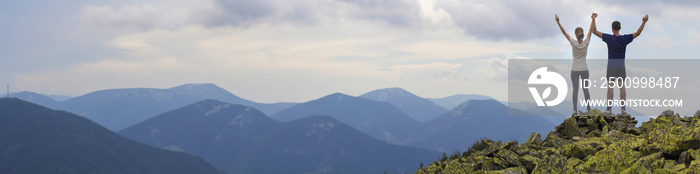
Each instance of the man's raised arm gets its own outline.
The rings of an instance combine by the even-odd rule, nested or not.
[[[598,31],[596,25],[595,18],[597,17],[597,13],[592,13],[591,19],[592,18],[591,26],[589,31],[593,31],[591,32],[600,38],[602,38],[602,32]]]
[[[638,37],[642,32],[646,23],[648,20],[648,14],[646,15],[642,18],[643,22],[640,26],[638,30],[636,31],[638,32],[632,33],[633,37],[634,38]]]
[[[593,22],[592,20],[591,25],[589,28],[586,40],[590,40],[593,27]],[[595,19],[597,16],[596,12],[595,14],[594,12],[591,17],[593,19]]]

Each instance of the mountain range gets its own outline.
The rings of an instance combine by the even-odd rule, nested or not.
[[[58,101],[52,98],[47,95],[39,94],[39,93],[23,91],[23,92],[12,93],[8,96],[11,98],[16,98],[33,103],[38,104],[42,106],[50,108],[55,109],[59,107],[61,103]],[[0,96],[5,97],[6,93]]]
[[[509,107],[493,99],[479,100],[474,98],[491,98],[477,95],[457,95],[439,99],[424,99],[400,88],[389,88],[372,91],[356,97],[339,93],[328,95],[315,100],[297,104],[293,103],[262,104],[242,99],[212,84],[189,84],[167,89],[140,88],[101,90],[60,102],[39,94],[28,92],[12,94],[32,101],[82,115],[103,125],[110,126],[122,136],[159,148],[188,153],[202,158],[214,166],[227,172],[236,173],[376,173],[384,171],[395,173],[413,172],[412,166],[419,162],[429,162],[438,157],[438,151],[448,152],[463,150],[483,136],[503,140],[525,140],[526,136],[517,136],[516,132],[532,132],[547,133],[552,124],[542,117],[522,116],[508,116]],[[533,115],[544,111],[516,110],[516,115]],[[440,102],[444,105],[451,105],[465,99],[450,111],[432,101]]]
[[[429,100],[415,95],[403,89],[399,88],[387,88],[385,89],[381,89],[369,92],[359,96],[360,98],[364,98],[383,102],[387,102],[395,106],[402,111],[407,114],[414,119],[420,122],[428,121],[448,111],[448,110],[434,103]]]
[[[170,151],[152,147],[123,137],[85,118],[63,111],[56,111],[39,105],[14,98],[1,98],[0,103],[0,153],[0,173],[224,173],[198,157],[183,153]]]
[[[408,167],[412,164],[434,160],[438,152],[389,144],[378,140],[346,124],[328,116],[311,116],[283,123],[271,119],[255,108],[236,104],[230,104],[214,100],[204,100],[154,117],[118,132],[124,136],[154,146],[193,154],[201,157],[217,167],[231,173],[379,173],[386,170],[395,173],[413,172],[417,169]]]
[[[272,104],[258,103],[249,100],[243,99],[213,84],[187,84],[167,89],[141,88],[115,89],[102,90],[93,92],[61,102],[52,99],[43,95],[27,92],[14,93],[13,96],[45,106],[54,109],[58,109],[72,112],[92,120],[113,131],[117,131],[147,119],[155,115],[206,99],[214,99],[230,103],[241,104],[254,107],[261,110],[267,114],[271,114],[294,105],[294,103],[276,103]]]
[[[448,110],[451,110],[467,101],[472,100],[484,100],[495,99],[491,97],[483,95],[473,94],[458,94],[454,95],[442,98],[426,98],[430,101]]]
[[[397,107],[388,103],[337,93],[319,99],[299,104],[293,107],[279,112],[270,117],[280,121],[289,121],[316,115],[328,115],[378,139],[389,143],[419,147],[432,150],[445,151],[463,150],[471,143],[477,141],[483,136],[494,137],[500,140],[516,140],[523,141],[528,137],[514,133],[519,132],[534,132],[547,133],[553,124],[542,117],[525,111],[509,108],[497,100],[469,100],[448,112],[441,114],[437,117],[422,123],[415,121]],[[509,113],[509,109],[513,109],[514,113]],[[394,95],[387,95],[388,99]]]
[[[415,146],[443,151],[465,150],[471,143],[476,142],[483,137],[497,137],[493,139],[508,141],[509,140],[525,141],[528,137],[517,133],[528,132],[548,133],[553,124],[539,116],[531,116],[532,114],[524,111],[510,108],[495,100],[470,100],[460,105],[449,112],[442,115],[437,118],[424,123],[424,128],[419,136],[423,139],[411,144]]]
[[[317,115],[326,115],[334,118],[374,137],[383,141],[396,144],[403,144],[412,140],[416,128],[420,127],[420,123],[412,118],[390,103],[377,101],[363,98],[350,96],[340,93],[336,93],[315,100],[295,105],[294,107],[281,111],[270,117],[276,120],[285,122]]]
[[[82,115],[115,131],[133,125],[157,115],[201,100],[212,99],[234,104],[240,104],[258,109],[275,120],[286,122],[317,115],[326,115],[349,125],[358,130],[384,142],[401,145],[409,145],[433,150],[448,151],[457,150],[450,148],[462,147],[463,142],[444,142],[436,141],[439,145],[430,145],[426,142],[433,136],[450,136],[466,141],[479,140],[472,137],[468,137],[462,132],[447,132],[437,133],[432,130],[448,130],[447,125],[436,125],[434,120],[447,114],[455,112],[453,107],[451,112],[441,109],[431,100],[444,105],[452,105],[458,102],[463,103],[472,99],[472,104],[479,102],[474,98],[491,98],[486,96],[476,95],[456,95],[444,98],[434,99],[428,99],[422,98],[400,88],[391,88],[376,90],[356,97],[338,93],[300,104],[290,103],[262,104],[242,99],[213,84],[187,84],[168,89],[137,88],[101,90],[60,102],[39,94],[27,92],[14,94],[24,94],[24,98],[40,104],[53,107]],[[484,111],[499,110],[507,107],[500,105],[490,105],[484,108],[476,108]],[[461,125],[472,127],[491,129],[481,125]],[[554,121],[560,117],[543,117]],[[526,110],[527,113],[532,112],[541,113],[541,111]],[[504,117],[505,112],[493,114]],[[407,113],[422,112],[422,117],[416,114]],[[470,115],[465,118],[486,116]],[[498,136],[489,136],[495,139],[502,138]],[[423,123],[415,119],[422,119]],[[502,123],[506,125],[512,123]]]

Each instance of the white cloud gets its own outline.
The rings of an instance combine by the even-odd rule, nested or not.
[[[693,30],[690,30],[687,35],[690,39],[692,41],[690,41],[691,43],[696,45],[700,45],[700,33],[696,32],[693,28]]]
[[[648,39],[644,45],[655,48],[635,51],[630,54],[656,53],[666,56],[669,48],[653,46],[659,44],[665,46],[686,42],[673,40],[686,39],[700,45],[700,35],[693,30],[697,25],[697,4],[661,3],[650,6],[632,6],[604,1],[584,2],[516,1],[400,0],[394,1],[342,0],[204,0],[200,1],[178,0],[173,1],[151,0],[122,2],[127,4],[97,4],[106,2],[87,2],[94,4],[81,5],[71,26],[82,29],[73,31],[80,34],[84,30],[89,31],[89,38],[96,38],[85,52],[102,49],[88,55],[75,49],[87,46],[65,41],[66,36],[55,42],[73,46],[56,48],[56,52],[38,52],[19,61],[59,60],[53,62],[70,62],[44,70],[30,70],[14,71],[6,74],[19,74],[10,78],[36,90],[40,90],[39,84],[70,93],[79,94],[93,90],[122,87],[170,87],[184,83],[199,82],[217,83],[237,94],[241,93],[263,101],[302,101],[334,92],[343,92],[359,94],[378,88],[398,86],[433,97],[459,93],[479,93],[504,98],[503,91],[493,90],[505,87],[505,61],[518,55],[546,58],[570,57],[570,48],[563,41],[553,19],[555,12],[562,18],[562,24],[568,29],[589,24],[591,11],[600,13],[598,24],[600,30],[609,30],[609,22],[621,19],[627,31],[635,30],[642,15],[648,12],[652,17],[642,39]],[[606,54],[603,43],[595,40],[588,57],[604,58]],[[62,53],[66,52],[83,55],[80,59]],[[11,46],[14,41],[4,40],[0,42]],[[4,57],[3,62],[13,63]],[[569,69],[570,63],[561,67]],[[663,10],[672,7],[679,10]]]
[[[152,1],[150,3],[126,5],[122,6],[102,5],[84,5],[78,16],[90,23],[94,26],[100,28],[132,28],[140,30],[164,29],[175,29],[192,24],[199,24],[209,17],[209,12],[213,11],[215,7],[212,1],[208,0],[195,1],[179,0],[174,0],[170,1]]]
[[[668,37],[660,36],[658,37],[656,37],[649,42],[648,43],[651,47],[662,48],[668,48],[675,47],[680,45],[681,44],[676,41],[675,41]]]
[[[170,2],[154,1],[122,6],[101,6],[89,5],[82,8],[81,17],[98,27],[132,27],[143,30],[159,28],[171,29],[191,25],[214,27],[228,26],[249,27],[256,25],[282,25],[313,26],[321,24],[334,24],[363,21],[367,22],[371,25],[385,25],[419,31],[446,30],[461,30],[468,36],[489,40],[513,40],[520,41],[553,36],[557,30],[553,26],[552,14],[561,13],[571,16],[583,16],[575,18],[574,23],[587,18],[596,3],[570,2],[558,3],[542,0],[524,2],[503,0],[489,1],[466,1],[448,0],[444,1],[428,0],[405,0],[383,1],[361,0],[308,0],[286,1],[260,0],[256,1],[238,0],[223,0],[183,1]],[[567,9],[558,12],[557,9]]]
[[[119,54],[105,56],[71,66],[53,70],[61,73],[34,72],[27,75],[42,75],[56,82],[45,82],[75,95],[101,89],[120,87],[144,87],[169,87],[184,83],[201,82],[211,82],[226,87],[236,94],[243,93],[255,97],[250,99],[269,102],[290,101],[303,101],[334,92],[361,93],[378,88],[397,86],[417,89],[450,85],[461,85],[473,83],[487,78],[504,79],[503,59],[488,61],[469,61],[473,57],[510,52],[516,53],[537,50],[541,48],[523,44],[505,43],[482,43],[472,40],[459,39],[462,33],[456,32],[425,33],[414,36],[411,31],[386,30],[383,26],[366,26],[362,21],[337,25],[326,24],[310,28],[302,28],[292,25],[261,25],[246,27],[217,27],[187,26],[176,29],[156,29],[123,35],[109,42]],[[467,88],[453,88],[432,95],[456,94]],[[81,84],[83,88],[73,88],[64,84]],[[475,70],[470,68],[483,65],[489,69]],[[85,82],[98,82],[83,86]]]

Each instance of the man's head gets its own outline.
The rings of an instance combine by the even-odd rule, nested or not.
[[[584,36],[583,29],[581,27],[577,27],[575,30],[575,34],[578,40],[582,40]]]
[[[621,23],[619,21],[615,21],[612,23],[612,27],[613,31],[619,31],[621,28]]]

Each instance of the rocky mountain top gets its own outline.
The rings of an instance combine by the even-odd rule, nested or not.
[[[514,141],[503,143],[485,139],[475,143],[468,151],[461,154],[457,152],[448,158],[446,156],[432,164],[420,168],[416,173],[700,173],[700,110],[693,116],[682,117],[669,110],[663,112],[656,118],[643,123],[641,127],[633,127],[637,122],[634,117],[627,115],[608,116],[602,113],[595,108],[588,116],[573,116],[568,118],[561,124],[555,127],[543,140],[540,134],[533,132],[525,144]]]

